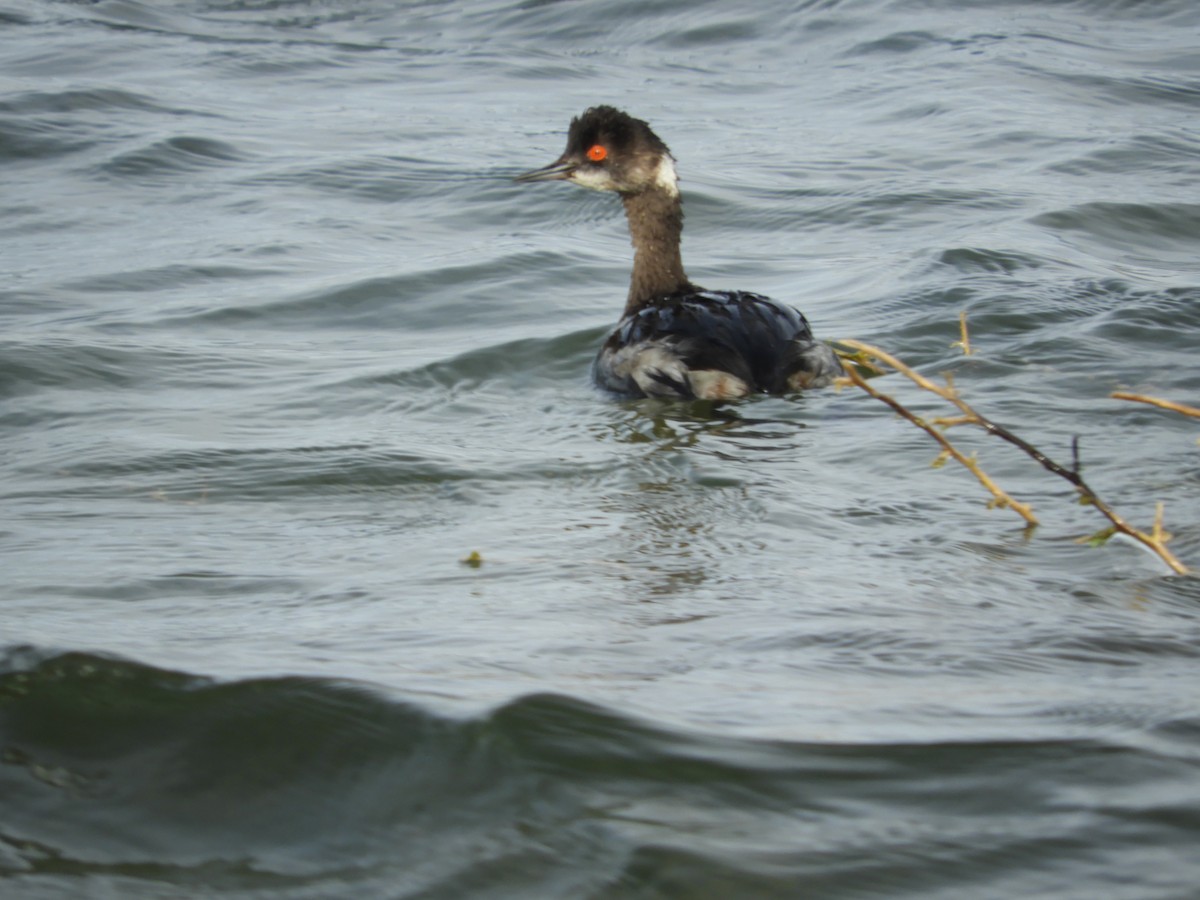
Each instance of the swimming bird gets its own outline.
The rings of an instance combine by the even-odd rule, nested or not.
[[[843,371],[831,347],[815,340],[805,317],[794,308],[754,292],[702,289],[687,278],[681,259],[682,206],[674,157],[648,124],[613,107],[603,105],[590,108],[570,122],[565,152],[552,164],[517,176],[516,182],[567,181],[586,188],[618,193],[624,206],[635,253],[629,293],[621,320],[603,342],[593,365],[593,378],[603,388],[626,395],[686,399],[732,400],[756,393],[779,394],[827,385]]]

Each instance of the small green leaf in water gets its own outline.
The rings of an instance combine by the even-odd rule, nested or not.
[[[1117,531],[1116,527],[1111,527],[1090,535],[1077,539],[1078,543],[1086,544],[1091,547],[1098,547],[1104,545]]]

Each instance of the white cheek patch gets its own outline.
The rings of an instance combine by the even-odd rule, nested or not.
[[[573,183],[582,187],[600,191],[610,191],[615,189],[609,172],[605,168],[589,166],[581,166],[572,172],[570,179]]]

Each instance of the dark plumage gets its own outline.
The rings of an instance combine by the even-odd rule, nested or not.
[[[568,180],[585,187],[618,193],[624,205],[635,252],[630,289],[623,317],[601,347],[594,365],[595,380],[603,387],[626,394],[683,398],[732,399],[756,392],[778,394],[827,384],[843,370],[830,347],[815,341],[805,317],[795,309],[761,295],[738,291],[707,291],[689,282],[683,268],[679,249],[683,217],[673,156],[645,122],[608,106],[598,106],[571,121],[565,153],[551,165],[517,177],[518,181]]]

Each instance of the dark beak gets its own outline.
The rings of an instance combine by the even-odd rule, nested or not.
[[[545,167],[527,172],[517,176],[512,180],[523,183],[569,179],[571,175],[577,167],[575,163],[560,159]]]

